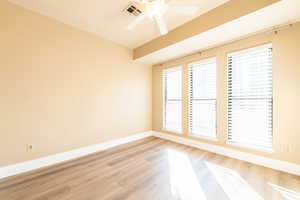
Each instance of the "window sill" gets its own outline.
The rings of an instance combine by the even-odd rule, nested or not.
[[[175,130],[163,128],[161,130],[166,132],[178,134],[182,134],[182,131]]]
[[[219,140],[215,137],[211,137],[202,135],[198,135],[191,133],[189,133],[189,137],[190,136],[194,138],[197,138],[207,140],[216,142],[217,141]]]
[[[257,147],[253,147],[249,145],[245,145],[240,143],[228,142],[227,140],[226,144],[234,146],[243,148],[256,151],[260,152],[267,153],[271,154],[275,152],[274,151],[273,149],[261,148]]]

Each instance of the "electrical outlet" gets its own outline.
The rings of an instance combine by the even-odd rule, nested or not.
[[[28,144],[26,147],[27,151],[30,152],[33,150],[33,145],[32,144]]]

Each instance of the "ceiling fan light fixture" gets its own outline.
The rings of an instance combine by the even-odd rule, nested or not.
[[[155,21],[158,27],[160,34],[163,35],[167,34],[168,32],[167,26],[163,18],[164,14],[170,9],[171,11],[172,9],[178,12],[176,13],[187,14],[193,14],[196,12],[197,8],[189,6],[172,6],[172,5],[169,7],[169,0],[167,3],[166,0],[131,0],[137,4],[136,7],[139,8],[143,12],[138,15],[135,16],[137,16],[127,27],[128,30],[131,30],[147,17]]]
[[[154,1],[150,3],[146,6],[146,12],[149,17],[153,18],[155,16],[161,16],[165,14],[165,13],[168,9],[168,5],[163,2],[165,1],[158,0],[156,1]]]

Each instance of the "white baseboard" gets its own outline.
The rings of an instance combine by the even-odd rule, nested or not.
[[[56,164],[73,159],[88,155],[89,154],[105,150],[116,146],[137,140],[151,136],[152,136],[152,131],[148,131],[148,132],[139,133],[131,136],[113,140],[90,146],[84,147],[66,152],[60,153],[37,159],[11,165],[0,168],[0,179],[26,172],[44,167],[45,167]]]
[[[300,165],[288,162],[272,159],[265,157],[252,154],[243,152],[236,150],[211,144],[201,142],[190,139],[185,138],[174,135],[175,136],[159,132],[153,131],[153,136],[172,141],[178,143],[194,147],[211,152],[219,154],[233,158],[249,162],[255,164],[281,171],[300,176]]]
[[[248,153],[243,152],[228,148],[206,143],[201,142],[190,139],[180,137],[175,135],[171,135],[155,131],[148,131],[127,137],[109,141],[94,145],[73,150],[70,151],[52,155],[45,157],[8,166],[0,168],[0,179],[19,174],[44,167],[50,166],[56,164],[73,159],[88,155],[97,152],[101,151],[123,144],[127,143],[144,138],[148,137],[153,136],[189,146],[230,157],[277,170],[293,174],[300,176],[300,166],[296,164],[292,163],[268,158]]]

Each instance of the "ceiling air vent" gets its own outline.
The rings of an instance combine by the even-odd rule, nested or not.
[[[125,11],[131,15],[138,16],[142,13],[142,10],[137,7],[137,5],[136,5],[132,3],[133,4],[131,4],[124,9],[124,11]]]

